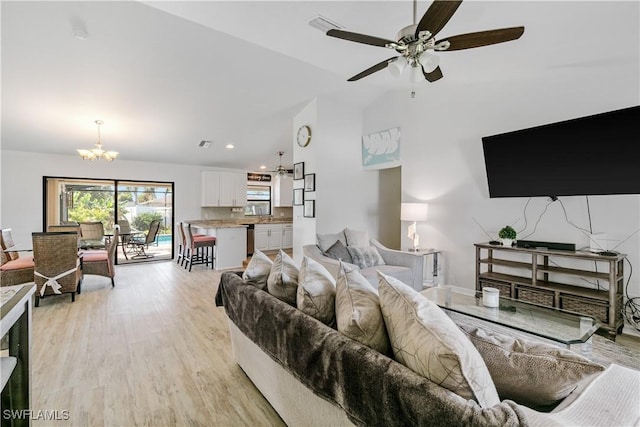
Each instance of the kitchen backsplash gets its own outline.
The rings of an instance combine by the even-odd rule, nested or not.
[[[205,220],[224,219],[237,219],[244,218],[243,211],[237,212],[232,211],[232,208],[214,207],[201,207],[201,219]],[[293,207],[288,207],[276,208],[278,207],[272,209],[272,217],[277,218],[283,217],[290,218],[293,216]],[[238,208],[234,208],[234,210],[241,210]]]

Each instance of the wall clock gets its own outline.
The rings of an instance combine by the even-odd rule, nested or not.
[[[307,125],[303,125],[298,129],[297,134],[297,144],[301,147],[305,147],[310,143],[311,139],[311,130],[309,126]]]

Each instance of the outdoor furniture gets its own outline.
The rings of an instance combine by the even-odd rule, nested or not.
[[[132,259],[146,258],[150,258],[154,255],[147,255],[144,248],[148,248],[148,245],[156,240],[160,225],[160,220],[153,220],[150,224],[149,229],[143,240],[134,236],[128,241],[128,247],[132,249],[135,253]]]
[[[80,225],[81,238],[88,240],[100,240],[104,238],[104,227],[102,222],[97,221],[95,222],[81,222]]]
[[[193,264],[205,264],[207,267],[210,261],[213,269],[215,268],[215,253],[216,237],[203,235],[194,235],[191,229],[191,225],[186,223],[181,223],[181,231],[183,234],[185,242],[182,258],[185,263],[185,270],[188,266],[190,272]]]
[[[90,275],[98,275],[110,278],[112,286],[113,288],[115,285],[114,279],[115,273],[114,261],[116,250],[118,244],[119,232],[117,227],[115,228],[113,236],[108,245],[106,250],[87,250],[82,253],[82,273]]]
[[[76,232],[51,232],[41,233],[32,233],[34,268],[32,279],[36,284],[35,306],[39,307],[39,299],[49,295],[70,293],[72,302],[75,301],[75,293],[79,293],[82,276],[78,254],[78,245]]]
[[[33,281],[34,264],[32,255],[20,256],[19,250],[10,250],[15,248],[10,228],[0,230],[0,245],[1,249],[0,256],[0,286],[8,286],[31,282]]]

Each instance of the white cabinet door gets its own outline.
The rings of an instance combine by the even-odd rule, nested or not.
[[[234,198],[235,202],[233,206],[239,207],[243,207],[247,205],[247,173],[236,173],[235,182],[235,196]]]
[[[282,224],[274,224],[269,227],[269,249],[273,250],[282,249]]]
[[[219,172],[219,206],[227,207],[234,206],[234,201],[236,185],[236,174],[231,172]]]
[[[283,249],[288,248],[292,248],[293,244],[293,228],[291,224],[284,224],[282,227],[282,247]]]
[[[202,171],[201,180],[201,206],[205,207],[214,206],[219,206],[219,176],[218,172],[212,171]]]
[[[257,225],[256,224],[254,232],[254,248],[258,250],[264,251],[269,249],[269,226]]]
[[[291,176],[278,176],[278,174],[275,178],[274,193],[274,207],[291,207],[293,204],[293,180]]]

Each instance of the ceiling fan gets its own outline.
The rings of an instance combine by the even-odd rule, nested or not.
[[[443,77],[439,64],[439,57],[428,52],[431,50],[439,52],[460,50],[484,46],[518,39],[524,32],[524,26],[483,31],[458,35],[436,40],[435,37],[451,18],[463,0],[435,0],[416,25],[417,0],[413,0],[413,24],[402,28],[398,33],[395,41],[367,35],[335,29],[329,30],[326,35],[333,37],[364,44],[394,49],[399,55],[387,59],[375,65],[348,79],[348,81],[355,81],[388,67],[397,78],[408,65],[412,69],[421,73],[427,81],[432,82],[439,80]]]
[[[289,174],[293,174],[293,169],[287,169],[286,167],[282,166],[282,156],[284,155],[284,151],[279,151],[278,154],[280,161],[279,160],[279,165],[269,172],[275,173],[273,174],[277,175],[282,176]]]

